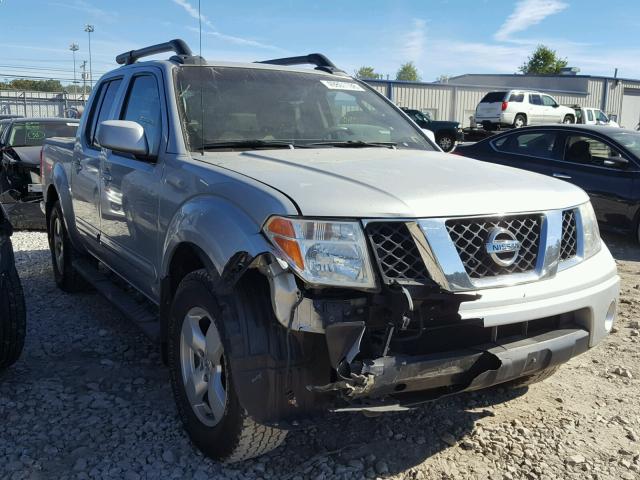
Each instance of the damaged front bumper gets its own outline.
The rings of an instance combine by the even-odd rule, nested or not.
[[[418,356],[398,356],[386,357],[364,362],[362,371],[352,383],[357,384],[360,378],[369,378],[365,388],[350,390],[358,394],[352,394],[346,405],[331,409],[335,411],[386,411],[407,409],[428,401],[465,391],[478,390],[519,378],[559,365],[589,349],[589,332],[579,328],[565,328],[522,339],[511,339],[447,353]]]

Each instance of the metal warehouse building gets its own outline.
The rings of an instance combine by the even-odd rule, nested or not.
[[[430,113],[433,119],[442,120],[454,120],[462,123],[465,127],[470,126],[470,118],[474,115],[476,106],[484,95],[490,91],[512,89],[526,89],[546,92],[554,96],[561,104],[600,108],[624,127],[634,129],[640,121],[640,80],[581,75],[467,74],[450,78],[447,83],[421,83],[379,80],[366,80],[370,85],[401,107],[416,108]]]

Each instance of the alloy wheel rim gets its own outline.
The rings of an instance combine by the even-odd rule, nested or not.
[[[225,371],[224,352],[220,335],[210,314],[201,307],[194,307],[188,311],[183,320],[180,338],[180,357],[182,377],[185,392],[192,409],[200,421],[208,427],[213,427],[219,423],[225,412],[227,401],[227,384]]]
[[[516,128],[522,128],[520,127],[524,126],[524,120],[523,122],[522,118],[518,118],[517,120],[516,118],[515,124]]]
[[[59,217],[56,217],[54,221],[53,235],[53,239],[54,255],[56,265],[58,272],[63,273],[64,265],[64,246],[62,228],[62,224]]]
[[[451,139],[447,137],[442,137],[444,138],[441,138],[439,144],[440,146],[443,150],[447,150],[451,148],[451,143],[452,145]]]

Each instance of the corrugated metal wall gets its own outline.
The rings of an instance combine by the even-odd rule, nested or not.
[[[476,106],[487,92],[496,90],[496,87],[449,84],[410,83],[390,81],[369,81],[370,85],[386,96],[391,88],[391,99],[399,106],[419,109],[425,111],[429,111],[434,119],[443,120],[452,120],[460,122],[465,126],[470,126],[469,117],[474,114]],[[583,82],[584,93],[575,93],[549,92],[563,105],[579,105],[584,107],[603,108],[607,114],[619,118],[621,113],[625,88],[633,88],[640,89],[640,82],[618,80],[595,77]]]
[[[78,107],[85,104],[83,96],[60,93],[40,92],[5,90],[0,90],[0,115],[21,115],[27,117],[65,117],[69,109]]]

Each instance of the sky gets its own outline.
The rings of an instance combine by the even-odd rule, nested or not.
[[[619,77],[640,78],[640,39],[637,33],[640,22],[640,3],[636,0],[518,0],[322,0],[251,0],[237,1],[201,0],[202,53],[205,58],[233,61],[250,61],[317,52],[323,53],[341,68],[351,73],[363,65],[372,66],[386,77],[394,78],[398,67],[406,61],[414,61],[424,81],[467,73],[514,73],[539,43],[547,44],[586,75],[612,75],[617,66]],[[86,24],[95,25],[91,39],[93,79],[117,66],[114,59],[118,53],[175,38],[183,38],[196,53],[199,48],[198,23],[198,0],[0,0],[0,82],[10,75],[58,78],[69,84],[73,77],[73,60],[69,44],[78,43],[77,64],[89,58]]]

